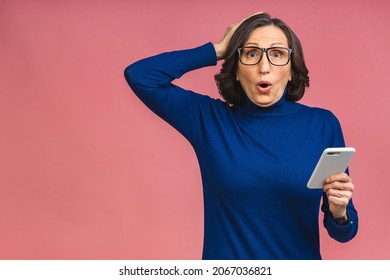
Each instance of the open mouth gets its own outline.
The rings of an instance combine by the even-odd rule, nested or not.
[[[267,81],[260,81],[257,85],[258,88],[261,93],[268,93],[270,90],[272,86],[272,83],[271,83]]]
[[[270,85],[266,83],[262,83],[258,85],[262,88],[266,88]]]
[[[268,86],[272,86],[272,83],[271,83],[267,81],[261,81],[258,83],[256,84],[262,88],[267,88]]]

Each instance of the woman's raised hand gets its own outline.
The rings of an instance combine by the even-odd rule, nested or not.
[[[237,23],[230,25],[226,30],[222,38],[219,43],[214,44],[214,47],[217,55],[217,59],[220,60],[224,58],[226,54],[226,50],[232,36],[236,30],[241,24],[242,22],[251,17],[258,14],[262,14],[264,12],[256,12],[258,13],[253,14]]]

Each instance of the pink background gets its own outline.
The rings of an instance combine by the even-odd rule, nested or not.
[[[360,231],[353,241],[343,244],[333,241],[321,230],[322,255],[326,259],[390,259],[389,188],[387,178],[390,158],[389,135],[390,96],[388,87],[390,59],[389,16],[390,6],[387,0],[339,1],[252,1],[248,0],[200,1],[97,1],[1,0],[0,8],[0,259],[200,259],[202,246],[203,220],[201,179],[195,155],[191,147],[181,135],[153,114],[132,94],[123,77],[123,70],[129,64],[143,57],[170,50],[194,47],[210,41],[215,42],[221,38],[227,26],[261,9],[285,20],[301,38],[311,79],[311,86],[301,103],[333,110],[342,124],[347,145],[356,147],[357,153],[350,167],[356,189],[354,200],[360,216]],[[186,75],[176,83],[190,89],[219,97],[212,76],[219,70],[219,66],[202,69]]]

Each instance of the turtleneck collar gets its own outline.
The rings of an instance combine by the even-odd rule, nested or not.
[[[254,103],[245,95],[245,100],[243,104],[236,106],[237,111],[239,112],[257,116],[278,116],[288,114],[295,110],[294,102],[288,101],[286,98],[287,87],[286,87],[281,98],[274,104],[268,107],[263,107],[259,106]]]

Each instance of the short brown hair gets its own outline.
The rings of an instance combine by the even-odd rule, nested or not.
[[[288,42],[288,47],[292,49],[291,60],[292,79],[288,82],[286,95],[286,99],[292,101],[298,101],[303,97],[306,87],[309,87],[309,81],[308,70],[305,64],[302,47],[298,38],[292,30],[282,20],[275,18],[271,18],[267,13],[262,13],[251,17],[244,21],[237,29],[230,40],[222,66],[220,73],[215,75],[215,80],[221,96],[229,103],[233,105],[243,104],[245,97],[245,93],[241,85],[236,79],[236,74],[238,62],[238,56],[237,49],[243,46],[252,32],[257,28],[270,25],[273,25],[280,28],[284,33]]]

